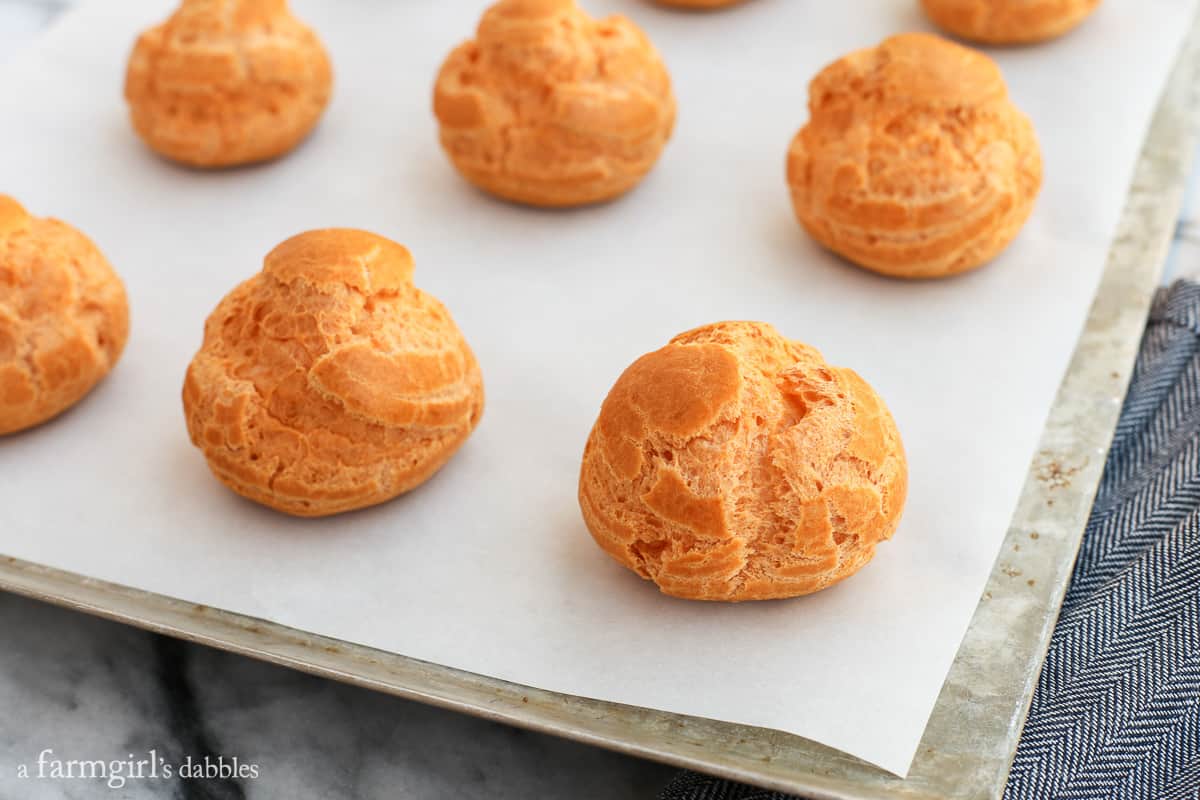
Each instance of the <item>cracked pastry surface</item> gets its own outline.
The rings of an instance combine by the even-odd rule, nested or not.
[[[985,55],[929,34],[904,34],[887,39],[877,47],[854,52],[823,69],[809,85],[810,120],[793,139],[787,155],[787,179],[797,219],[818,242],[860,266],[899,278],[932,278],[955,274],[986,264],[1011,243],[1029,217],[1042,182],[1042,159],[1032,123],[1011,101],[998,66]]]
[[[457,47],[446,59],[435,82],[433,106],[439,124],[441,145],[459,172],[473,185],[505,199],[538,206],[573,206],[609,200],[633,188],[655,164],[672,132],[677,107],[666,68],[645,33],[622,15],[594,21],[572,0],[502,0],[485,11],[474,39]]]
[[[234,491],[261,504],[298,516],[324,516],[384,502],[421,484],[446,463],[477,425],[483,409],[483,384],[476,358],[444,305],[412,284],[413,260],[405,247],[375,234],[351,229],[330,229],[302,233],[280,244],[266,256],[262,271],[230,292],[206,320],[203,344],[187,370],[182,403],[191,440],[203,452],[214,475]]]
[[[122,353],[128,336],[129,316],[125,287],[99,249],[82,232],[59,220],[32,216],[10,196],[0,195],[0,435],[28,428],[52,418],[79,402],[113,367]]]
[[[285,0],[185,0],[167,21],[142,33],[133,49],[126,71],[125,92],[134,129],[150,148],[167,158],[196,167],[224,167],[273,159],[295,148],[315,127],[331,96],[332,68],[325,49],[314,33],[292,15]]]
[[[934,23],[951,34],[967,39],[990,44],[1029,44],[1058,37],[1077,27],[1099,6],[1101,0],[921,0],[923,8]]]
[[[605,400],[584,450],[578,495],[583,517],[596,542],[617,561],[657,584],[664,593],[688,599],[735,601],[790,597],[819,591],[854,573],[872,558],[877,544],[894,534],[907,494],[907,466],[901,441],[891,414],[874,390],[851,370],[830,366],[814,348],[782,337],[771,325],[754,322],[720,322],[679,334],[664,348],[640,357],[620,377]]]

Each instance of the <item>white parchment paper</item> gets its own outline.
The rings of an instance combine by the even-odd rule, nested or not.
[[[470,34],[484,2],[294,0],[294,7],[326,38],[337,72],[334,102],[315,137],[280,163],[207,174],[178,168],[149,155],[130,130],[121,96],[124,62],[136,32],[168,14],[167,0],[93,0],[0,72],[0,187],[36,212],[70,220],[95,238],[127,282],[134,321],[129,348],[113,376],[69,415],[33,431],[0,440],[0,551],[6,554],[541,688],[795,732],[904,774],[1000,545],[1046,414],[1093,293],[1149,118],[1195,3],[1191,0],[1110,0],[1078,33],[1046,46],[995,51],[1019,105],[1033,117],[1045,151],[1046,185],[1035,214],[1017,243],[997,263],[960,279],[922,284],[883,279],[842,264],[813,245],[794,222],[783,178],[785,147],[806,118],[807,79],[836,56],[899,31],[927,28],[914,0],[757,0],[720,14],[680,14],[637,0],[588,0],[592,12],[633,15],[656,41],[675,77],[680,112],[677,132],[657,169],[635,193],[608,206],[554,214],[496,203],[463,183],[441,155],[430,109],[431,81],[445,53]],[[671,600],[614,563],[590,541],[574,499],[581,447],[606,392],[625,365],[687,327],[737,317],[765,320],[860,372],[891,404],[912,466],[910,499],[898,534],[858,576],[829,591],[799,600],[729,606]],[[288,518],[243,501],[216,483],[187,439],[178,395],[208,311],[281,240],[301,230],[328,226],[362,226],[406,243],[416,255],[416,282],[445,301],[480,357],[489,398],[481,428],[446,468],[419,491],[376,509],[314,522]]]

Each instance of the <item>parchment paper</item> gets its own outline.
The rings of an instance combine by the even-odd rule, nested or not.
[[[131,132],[121,96],[124,62],[136,32],[168,14],[167,0],[87,3],[0,72],[0,187],[37,212],[71,220],[95,239],[127,281],[134,321],[129,349],[111,378],[71,413],[34,431],[0,440],[0,551],[10,555],[545,689],[791,731],[904,774],[1000,545],[1042,425],[1099,276],[1144,131],[1194,4],[1191,0],[1110,0],[1078,33],[1046,46],[995,51],[1018,103],[1034,118],[1044,149],[1047,183],[1032,220],[1015,245],[992,266],[959,279],[933,283],[888,281],[842,263],[812,245],[793,220],[783,178],[785,147],[806,117],[807,80],[832,58],[900,31],[927,28],[914,0],[757,0],[720,14],[671,13],[639,0],[587,0],[593,13],[626,12],[655,39],[675,77],[680,113],[677,132],[657,169],[635,193],[612,205],[571,212],[541,212],[495,202],[460,181],[440,152],[430,108],[431,81],[445,53],[470,34],[484,2],[294,0],[295,11],[322,32],[336,65],[335,99],[316,136],[284,161],[250,169],[202,174],[173,166],[149,154]],[[911,494],[900,530],[862,573],[834,589],[799,600],[731,606],[689,603],[665,597],[614,563],[591,542],[576,507],[576,479],[582,447],[605,393],[626,364],[681,331],[713,320],[762,319],[858,371],[887,398],[911,458]],[[419,491],[373,510],[317,521],[291,519],[244,502],[214,481],[186,436],[178,395],[207,313],[277,242],[303,229],[362,226],[406,243],[416,255],[416,282],[445,301],[479,355],[489,395],[482,427],[446,468]]]

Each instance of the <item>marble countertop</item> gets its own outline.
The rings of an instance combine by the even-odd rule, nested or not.
[[[98,797],[211,799],[338,798],[654,798],[672,776],[673,769],[324,680],[0,593],[0,800]],[[0,64],[53,19],[69,0],[0,0]],[[1200,221],[1182,221],[1168,276],[1200,276]],[[1193,191],[1192,220],[1200,210],[1200,197]],[[85,777],[98,769],[109,778]]]
[[[0,799],[43,800],[92,797],[281,800],[304,798],[444,798],[493,800],[537,798],[654,798],[675,772],[670,768],[359,689],[0,593]],[[244,777],[205,779],[177,775],[205,770],[205,759],[216,767],[238,768]],[[101,760],[117,780],[81,777],[86,767],[67,762]],[[155,761],[159,777],[151,777],[149,763],[139,768],[144,777],[120,780],[139,771],[136,761]]]

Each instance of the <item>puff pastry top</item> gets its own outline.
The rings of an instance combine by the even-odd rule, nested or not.
[[[943,29],[959,37],[985,43],[1000,44],[1022,44],[1047,40],[1064,34],[1077,26],[1099,6],[1101,0],[922,0],[922,5],[932,20]]]
[[[594,21],[571,0],[502,0],[484,12],[475,38],[454,49],[440,70],[434,90],[434,110],[440,125],[441,144],[459,171],[475,185],[507,199],[542,206],[570,206],[610,199],[632,188],[654,165],[671,133],[675,117],[675,101],[665,66],[643,31],[621,15]]]
[[[886,39],[879,47],[854,52],[822,70],[810,84],[810,119],[793,140],[787,158],[787,177],[798,219],[818,241],[856,263],[881,273],[910,278],[940,277],[986,264],[1010,243],[1029,216],[1042,179],[1042,160],[1032,124],[1012,103],[997,65],[985,55],[932,35],[906,34]]]
[[[326,515],[383,502],[420,484],[445,463],[475,427],[483,411],[483,385],[477,361],[444,305],[412,284],[413,259],[404,247],[380,236],[359,230],[336,229],[307,232],[284,242],[267,255],[262,272],[231,291],[207,320],[203,344],[188,369],[182,397],[191,441],[203,451],[214,474],[239,494],[287,513],[305,516]]]
[[[814,348],[783,338],[772,326],[753,322],[723,322],[677,335],[667,346],[637,360],[620,377],[605,400],[584,452],[579,491],[582,514],[596,542],[619,562],[656,583],[667,594],[691,599],[736,601],[788,597],[818,591],[850,575],[872,558],[877,544],[894,533],[906,498],[907,466],[894,420],[878,395],[853,371],[828,365]]]
[[[272,159],[292,149],[314,128],[331,95],[332,71],[326,51],[314,33],[291,14],[285,0],[185,0],[168,21],[144,32],[136,42],[127,67],[125,90],[134,128],[152,149],[171,159],[197,167],[220,167]]]
[[[33,217],[11,197],[0,195],[0,435],[34,426],[66,410],[90,391],[113,367],[125,346],[129,329],[129,316],[125,287],[97,247],[83,233],[56,219]]]

